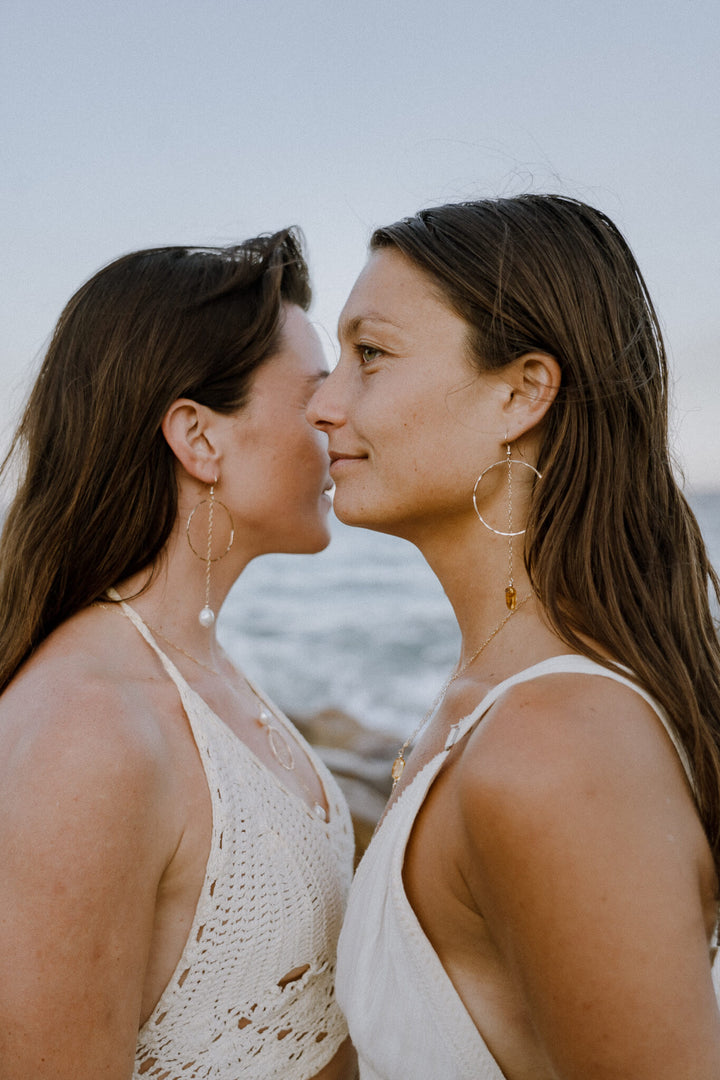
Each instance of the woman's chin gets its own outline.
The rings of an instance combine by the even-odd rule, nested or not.
[[[317,553],[326,549],[331,542],[332,536],[328,522],[323,529],[319,531],[317,539],[308,553]]]
[[[330,516],[327,512],[313,529],[307,531],[297,549],[297,553],[314,554],[323,551],[330,543],[332,536],[330,525]]]
[[[333,509],[337,519],[345,525],[362,528],[375,531],[393,534],[395,530],[392,523],[386,520],[380,515],[371,513],[367,507],[349,503],[343,504],[342,500],[338,498],[336,493]]]
[[[358,526],[362,527],[364,524],[364,517],[362,513],[357,507],[350,504],[344,504],[342,500],[338,498],[337,489],[333,503],[333,512],[336,518],[344,524],[352,526]]]

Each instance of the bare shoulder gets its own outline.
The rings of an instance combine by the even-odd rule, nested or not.
[[[495,903],[503,892],[521,899],[527,889],[534,889],[534,903],[543,889],[550,904],[556,887],[561,887],[568,920],[573,917],[573,907],[584,896],[589,903],[588,883],[608,896],[607,882],[612,882],[615,897],[641,897],[648,906],[674,896],[676,918],[698,919],[702,938],[713,927],[717,886],[712,856],[688,781],[676,749],[655,711],[633,689],[601,676],[557,674],[514,686],[471,734],[457,767],[458,806],[479,905]]]
[[[155,796],[161,792],[165,745],[160,724],[156,721],[152,695],[143,694],[141,685],[131,679],[121,680],[118,670],[102,654],[111,650],[111,643],[98,649],[85,628],[80,634],[75,629],[48,644],[22,670],[0,698],[0,797],[14,813],[55,797],[63,803],[71,797],[77,810],[83,801],[95,802],[108,809],[121,800],[131,813],[152,812]]]
[[[122,686],[109,671],[105,672],[81,656],[64,657],[50,656],[22,671],[0,697],[0,738],[16,742],[27,750],[36,747],[39,754],[44,746],[50,749],[60,749],[66,745],[80,753],[88,740],[94,743],[93,752],[101,751],[105,742],[116,752],[121,749],[131,754],[134,748],[146,750],[151,743],[152,725],[148,725],[132,706],[132,690]]]
[[[541,803],[561,789],[567,802],[575,796],[600,798],[626,788],[643,801],[655,790],[665,799],[669,793],[691,806],[692,796],[679,755],[655,710],[634,690],[614,680],[598,675],[558,673],[515,685],[504,694],[470,736],[461,764],[462,785],[469,797],[503,790],[529,804]]]

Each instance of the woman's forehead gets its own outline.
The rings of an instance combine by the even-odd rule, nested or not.
[[[356,281],[341,313],[338,325],[339,338],[353,336],[370,325],[390,331],[404,332],[444,313],[448,318],[457,318],[446,303],[442,300],[428,275],[408,258],[394,248],[373,251]]]

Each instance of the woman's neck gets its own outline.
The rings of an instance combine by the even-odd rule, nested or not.
[[[462,637],[461,663],[474,653],[509,613],[506,598],[506,588],[509,583],[509,539],[486,532],[475,520],[463,525],[429,532],[413,540],[440,582],[453,609]],[[533,592],[523,559],[523,537],[517,537],[513,543],[512,579],[516,593],[517,615],[513,614],[502,634],[504,649],[541,655],[564,651],[564,647],[547,625],[541,608]]]

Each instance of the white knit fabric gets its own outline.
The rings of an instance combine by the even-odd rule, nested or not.
[[[243,1080],[310,1080],[330,1061],[348,1032],[334,995],[335,950],[352,873],[354,842],[349,814],[337,784],[299,733],[284,719],[292,736],[310,758],[324,787],[329,809],[329,822],[323,822],[265,766],[192,689],[161,650],[138,615],[125,603],[121,607],[156,653],[178,689],[205,770],[212,803],[212,837],[203,886],[182,956],[154,1011],[139,1032],[133,1077],[148,1080]],[[307,967],[303,975],[283,987],[283,978],[295,969]]]
[[[499,697],[513,685],[550,673],[575,673],[607,676],[630,687],[649,703],[670,735],[692,785],[688,759],[671,724],[656,702],[630,680],[578,655],[555,657],[523,671],[494,687],[449,737],[445,749],[428,762],[400,794],[368,848],[355,877],[338,949],[337,995],[360,1058],[360,1080],[504,1080],[504,1076],[450,980],[407,899],[402,878],[405,851],[416,816],[451,747],[477,723]],[[720,964],[716,957],[711,971],[717,997],[720,1003]]]

